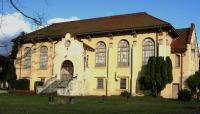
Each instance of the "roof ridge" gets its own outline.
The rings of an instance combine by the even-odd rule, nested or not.
[[[138,12],[136,13],[132,13],[122,14],[107,16],[97,17],[84,19],[71,21],[56,23],[51,24],[54,25],[55,25],[67,23],[79,22],[84,21],[89,21],[99,19],[103,19],[117,17],[125,16],[134,15],[144,15],[144,14],[148,15],[148,13],[144,12]]]
[[[180,30],[187,29],[192,29],[189,27],[185,27],[183,28],[176,28],[176,30]]]
[[[151,15],[147,13],[146,12],[147,15],[159,21],[163,21],[162,22],[170,24],[172,27],[171,23],[168,22],[156,17]]]

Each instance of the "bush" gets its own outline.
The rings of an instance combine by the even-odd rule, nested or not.
[[[43,86],[44,82],[40,81],[35,81],[34,86],[34,88],[35,92],[38,86]]]
[[[127,91],[122,91],[124,92],[121,92],[120,96],[125,97],[127,97],[127,99],[130,98],[131,94]]]
[[[196,72],[196,73],[187,78],[186,83],[187,86],[190,90],[193,96],[193,97],[198,99],[198,91],[200,91],[200,72]]]
[[[192,97],[192,95],[190,91],[186,89],[179,91],[178,94],[178,99],[182,101],[190,101]]]
[[[20,80],[16,80],[14,83],[14,88],[17,90],[29,90],[30,82],[30,80],[26,79],[18,79]]]

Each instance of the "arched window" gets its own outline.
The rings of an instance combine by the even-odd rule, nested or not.
[[[31,68],[31,48],[27,47],[24,49],[24,69],[28,69]]]
[[[129,45],[128,41],[124,40],[121,40],[118,45],[118,65],[121,66],[128,66],[129,64]]]
[[[179,68],[180,66],[180,56],[178,55],[176,55],[175,62],[176,60],[175,66]]]
[[[40,49],[40,68],[42,69],[46,69],[48,65],[48,48],[46,46],[42,46]]]
[[[154,50],[155,47],[154,42],[152,39],[148,39],[148,38],[144,40],[142,46],[142,63],[143,65],[147,64],[149,57],[154,56],[154,52],[155,48]]]
[[[101,42],[98,42],[96,46],[96,64],[97,68],[99,66],[105,66],[106,64],[106,47],[105,43]]]

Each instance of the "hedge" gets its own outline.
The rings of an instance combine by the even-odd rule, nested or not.
[[[35,81],[34,86],[34,88],[35,92],[38,86],[43,86],[44,82],[40,81]]]
[[[30,80],[26,79],[18,79],[20,80],[16,80],[14,83],[14,88],[17,90],[29,90],[30,84]]]

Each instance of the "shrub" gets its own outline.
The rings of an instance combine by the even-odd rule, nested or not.
[[[192,97],[192,95],[190,91],[186,89],[179,91],[178,94],[178,99],[182,101],[190,101]]]
[[[186,84],[187,86],[190,90],[194,98],[196,97],[198,100],[198,91],[200,91],[200,72],[196,72],[196,73],[192,75],[186,79]]]
[[[129,99],[131,95],[128,91],[124,91],[122,92],[121,92],[120,96],[125,97],[128,99],[128,97]]]
[[[30,82],[30,80],[26,79],[18,79],[20,80],[16,80],[14,83],[14,88],[17,90],[29,90]]]
[[[43,86],[44,82],[40,81],[35,81],[34,86],[34,88],[35,92],[38,86]]]

